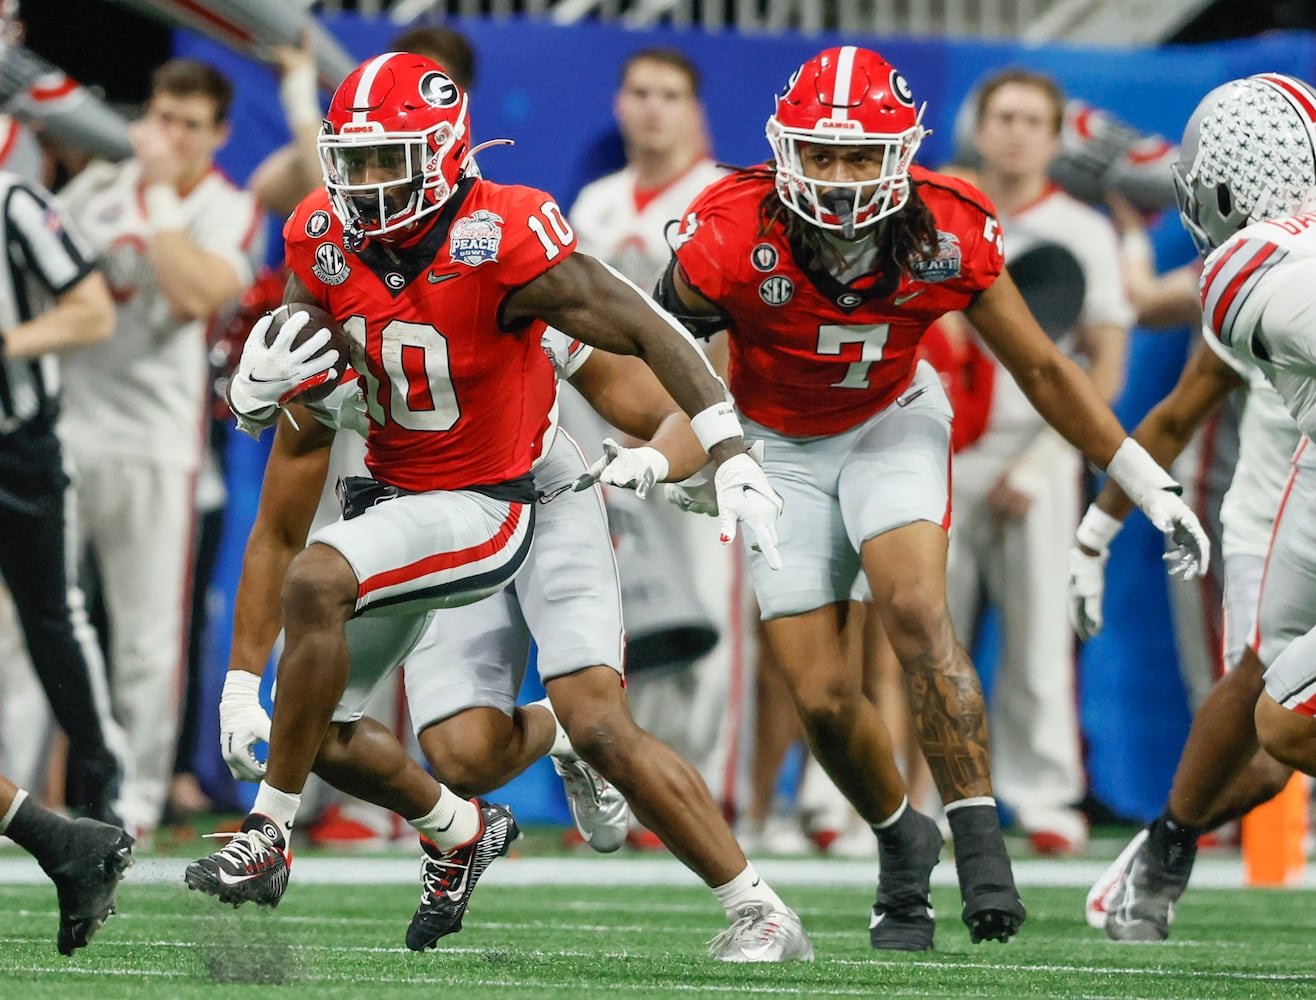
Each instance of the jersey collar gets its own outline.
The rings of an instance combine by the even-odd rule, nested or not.
[[[447,237],[451,225],[474,185],[476,178],[469,176],[462,179],[427,231],[413,244],[394,253],[377,239],[370,240],[357,256],[380,280],[394,298],[398,297],[411,283],[432,266]]]

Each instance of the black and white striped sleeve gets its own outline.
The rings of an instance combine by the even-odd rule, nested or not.
[[[4,222],[9,246],[18,248],[29,267],[57,297],[76,284],[94,269],[95,261],[86,243],[73,229],[65,213],[46,192],[27,183],[17,182],[7,187],[4,193]]]

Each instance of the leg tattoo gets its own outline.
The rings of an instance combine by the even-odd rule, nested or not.
[[[965,650],[956,640],[950,624],[946,619],[932,649],[914,656],[903,664],[906,675],[918,738],[943,801],[954,801],[962,798],[991,795],[990,764],[986,710],[983,695],[975,669]]]

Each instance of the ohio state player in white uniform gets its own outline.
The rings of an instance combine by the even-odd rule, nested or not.
[[[1081,511],[1082,456],[1049,427],[998,357],[986,352],[993,366],[987,424],[981,437],[954,455],[953,493],[954,527],[949,539],[948,598],[957,633],[967,641],[975,634],[983,596],[1000,611],[1003,641],[990,706],[994,785],[1039,853],[1081,852],[1087,841],[1086,819],[1075,807],[1086,791],[1075,691],[1074,642],[1065,618],[1066,550]],[[978,183],[996,206],[1004,235],[1006,267],[1013,267],[1027,252],[1045,244],[1065,249],[1077,260],[1082,274],[1081,306],[1072,330],[1047,329],[1065,354],[1088,357],[1099,392],[1109,401],[1116,392],[1124,338],[1134,314],[1124,290],[1113,227],[1105,217],[1060,189],[1046,175],[1058,146],[1064,102],[1050,78],[1008,69],[983,85],[975,137],[982,160]]]
[[[128,827],[149,832],[159,822],[173,765],[186,627],[194,521],[194,489],[208,399],[205,323],[212,312],[251,282],[261,220],[253,198],[237,188],[213,166],[213,155],[228,137],[229,83],[209,66],[177,59],[158,70],[146,116],[135,136],[138,155],[122,164],[94,163],[61,192],[61,200],[95,248],[117,304],[116,330],[111,339],[70,357],[64,367],[65,392],[61,431],[76,469],[80,530],[99,567],[110,627],[111,689],[114,713],[127,731],[135,760],[123,798]]]
[[[1277,74],[1263,74],[1217,87],[1203,99],[1188,122],[1176,175],[1182,221],[1207,258],[1201,278],[1205,344],[1175,390],[1181,395],[1195,368],[1201,396],[1210,398],[1212,380],[1226,391],[1255,369],[1265,374],[1304,436],[1316,430],[1316,342],[1312,337],[1312,282],[1316,274],[1316,215],[1302,210],[1316,187],[1316,91],[1298,80]],[[1287,781],[1289,766],[1316,771],[1316,728],[1309,703],[1316,618],[1316,549],[1309,462],[1299,460],[1281,498],[1260,588],[1255,630],[1235,669],[1220,681],[1198,711],[1164,813],[1134,839],[1088,895],[1088,916],[1116,940],[1163,940],[1191,873],[1199,833],[1272,797]],[[1098,506],[1083,519],[1072,564],[1075,625],[1082,631],[1100,627],[1100,611],[1083,579],[1104,561],[1122,509],[1110,505],[1110,490],[1104,490]],[[1271,479],[1287,434],[1272,415],[1269,460],[1255,450],[1250,455],[1267,464]],[[1227,582],[1231,593],[1247,587],[1246,565],[1237,583]],[[1264,493],[1254,491],[1250,506],[1257,517]]]
[[[619,537],[618,548],[629,635],[634,639],[651,626],[660,630],[684,615],[689,622],[711,623],[718,633],[717,644],[683,671],[632,671],[627,699],[638,724],[695,763],[718,801],[734,802],[738,718],[742,718],[745,658],[754,641],[742,552],[715,544],[702,519],[691,518],[652,497],[643,501],[630,491],[605,491],[614,533],[638,532],[640,537]],[[626,144],[627,167],[585,185],[568,213],[582,250],[608,263],[642,289],[652,289],[671,256],[666,230],[681,219],[696,194],[726,173],[708,155],[696,70],[682,54],[668,49],[643,49],[629,57],[624,66],[614,109]],[[596,458],[599,441],[614,432],[571,391],[561,395],[564,427]],[[677,576],[671,586],[692,591],[696,599],[676,606],[670,587],[654,585],[638,561],[648,552],[673,548],[681,553],[664,568]]]

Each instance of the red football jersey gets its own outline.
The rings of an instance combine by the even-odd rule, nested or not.
[[[472,179],[462,182],[417,244],[395,251],[375,240],[354,255],[344,249],[343,232],[323,189],[308,195],[285,224],[286,261],[315,298],[341,322],[353,346],[352,365],[364,379],[370,427],[366,463],[376,479],[414,492],[507,482],[528,473],[554,399],[555,373],[539,342],[546,324],[538,319],[513,330],[502,324],[501,310],[506,297],[570,255],[577,239],[553,199],[539,190]]]
[[[917,342],[930,324],[945,313],[966,307],[976,293],[991,285],[1003,267],[1002,240],[993,207],[984,195],[966,182],[914,167],[910,177],[935,217],[939,236],[938,256],[901,276],[895,288],[883,288],[879,276],[865,275],[846,285],[826,274],[804,272],[796,261],[782,225],[775,223],[764,233],[759,212],[760,201],[774,190],[771,176],[737,173],[708,186],[693,202],[684,219],[675,255],[689,283],[729,316],[729,382],[738,407],[753,420],[786,435],[806,437],[836,434],[856,425],[890,404],[910,383],[917,360]]]

